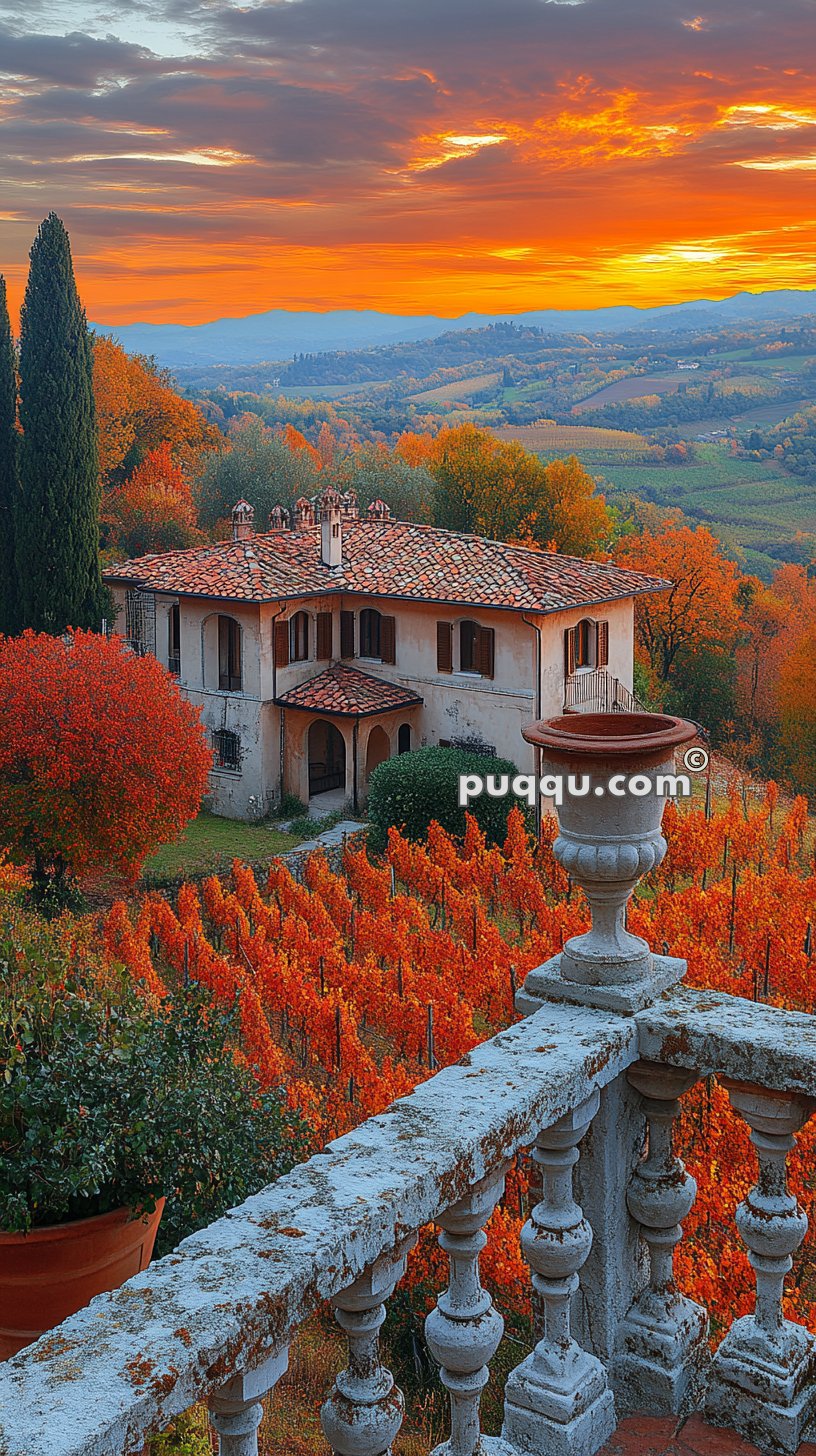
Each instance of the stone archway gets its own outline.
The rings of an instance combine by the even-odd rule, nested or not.
[[[368,739],[366,755],[366,782],[368,781],[373,770],[382,762],[390,758],[390,743],[387,733],[380,725],[376,725],[371,731]]]
[[[312,723],[308,731],[308,777],[310,797],[333,790],[344,789],[346,781],[346,746],[344,738],[336,726],[326,719],[318,719]]]

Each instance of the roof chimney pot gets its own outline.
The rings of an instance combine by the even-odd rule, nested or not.
[[[337,491],[330,487],[323,493],[320,502],[321,544],[321,559],[323,564],[333,570],[339,570],[342,565],[342,499]]]
[[[231,514],[232,522],[232,535],[233,541],[245,540],[251,538],[254,534],[254,508],[244,499],[240,499],[234,506]]]

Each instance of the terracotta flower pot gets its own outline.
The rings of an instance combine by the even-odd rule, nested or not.
[[[152,1214],[133,1217],[127,1208],[89,1218],[35,1229],[25,1234],[0,1232],[0,1360],[8,1358],[87,1304],[95,1295],[114,1289],[149,1265],[165,1200],[161,1198]]]

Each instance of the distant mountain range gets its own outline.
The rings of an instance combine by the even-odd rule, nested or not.
[[[454,318],[397,315],[368,310],[333,310],[325,312],[299,312],[280,308],[242,318],[227,318],[200,325],[135,323],[126,325],[92,324],[97,331],[115,336],[128,351],[152,355],[164,366],[228,364],[233,365],[288,361],[295,354],[362,349],[432,338],[447,332],[481,328],[503,321],[535,326],[548,332],[569,333],[622,332],[636,330],[694,330],[736,322],[792,318],[816,312],[816,289],[773,291],[756,294],[744,292],[719,301],[701,300],[647,309],[623,306],[584,310],[547,309],[504,315],[467,314]]]

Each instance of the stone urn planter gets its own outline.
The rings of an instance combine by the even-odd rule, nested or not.
[[[146,1267],[150,1261],[165,1200],[161,1198],[152,1213],[134,1216],[127,1208],[84,1219],[33,1229],[26,1233],[0,1232],[0,1359],[7,1359],[88,1303],[96,1295],[116,1288]]]
[[[539,722],[522,731],[526,740],[541,750],[541,776],[558,776],[563,784],[563,798],[558,807],[559,832],[553,847],[556,859],[586,894],[592,916],[592,929],[567,941],[561,954],[530,973],[518,997],[519,1010],[532,1011],[545,999],[564,999],[630,1014],[646,1005],[657,993],[682,978],[686,962],[654,954],[644,940],[625,929],[626,904],[640,879],[662,861],[667,846],[660,827],[675,768],[675,748],[698,737],[697,727],[681,718],[649,713],[570,714]]]

